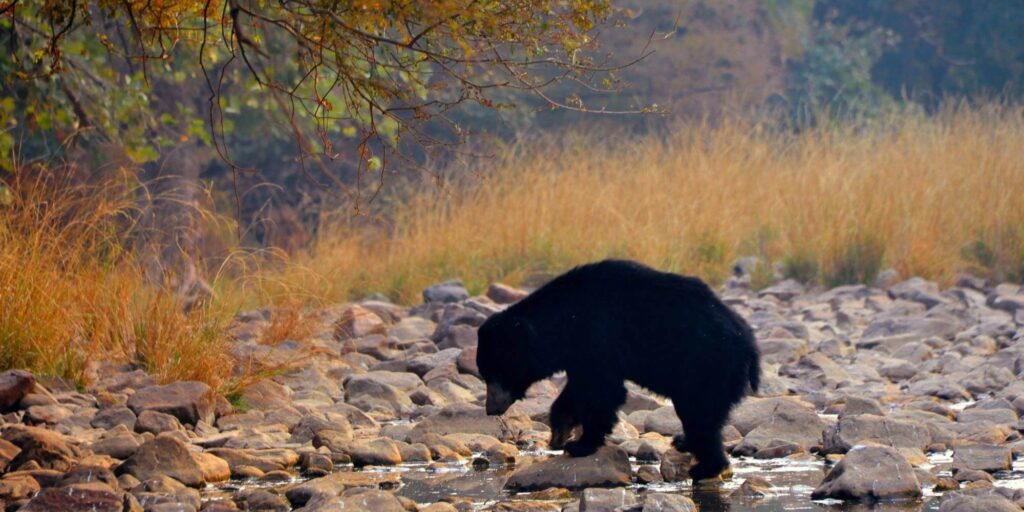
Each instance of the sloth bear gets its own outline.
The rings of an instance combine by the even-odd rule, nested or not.
[[[486,383],[486,413],[499,416],[525,394],[529,385],[564,370],[569,380],[551,408],[552,448],[563,448],[573,458],[595,453],[617,422],[617,411],[626,399],[625,379],[671,399],[686,434],[674,436],[673,446],[680,451],[691,451],[698,461],[689,471],[694,480],[715,477],[728,467],[720,432],[733,406],[750,390],[757,391],[760,374],[759,353],[750,326],[699,279],[662,272],[631,261],[608,260],[577,267],[558,277],[509,308],[490,317],[478,330],[477,366]],[[576,426],[583,427],[578,440],[566,442]]]

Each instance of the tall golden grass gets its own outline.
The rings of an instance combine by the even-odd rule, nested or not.
[[[780,129],[776,123],[737,118],[682,126],[662,135],[604,137],[584,132],[513,145],[440,187],[422,186],[390,194],[377,204],[387,222],[369,225],[346,218],[323,224],[309,249],[275,258],[243,257],[232,271],[217,273],[215,298],[187,314],[171,292],[147,279],[134,244],[136,188],[109,183],[88,186],[61,180],[59,173],[29,173],[0,190],[0,368],[22,367],[87,383],[102,358],[134,363],[164,380],[199,379],[228,392],[267,369],[242,367],[229,356],[228,323],[241,306],[270,306],[276,312],[263,340],[271,344],[309,334],[302,305],[351,300],[377,291],[404,303],[418,302],[422,288],[442,279],[461,277],[474,292],[493,281],[520,283],[536,272],[556,272],[577,264],[607,257],[633,258],[664,269],[722,282],[736,257],[754,255],[766,263],[755,271],[755,286],[768,284],[775,263],[789,276],[823,285],[871,281],[883,267],[948,283],[964,270],[1001,280],[1024,280],[1024,108],[994,104],[979,107],[951,106],[934,116],[900,115],[868,121],[828,123],[798,131]]]
[[[133,363],[155,375],[160,381],[203,380],[218,388],[230,385],[233,369],[227,354],[226,328],[235,311],[224,301],[215,301],[186,314],[179,299],[166,287],[156,285],[145,276],[132,245],[136,202],[127,181],[109,180],[94,184],[83,184],[63,168],[20,171],[4,186],[5,200],[0,209],[0,368],[27,368],[42,374],[67,378],[80,385],[96,378],[97,364],[102,361]]]
[[[420,188],[389,207],[393,227],[384,233],[341,223],[324,226],[314,246],[267,276],[307,296],[331,301],[378,291],[404,302],[416,302],[423,287],[444,278],[460,277],[476,292],[497,279],[516,283],[535,271],[556,271],[587,261],[613,256],[637,259],[663,269],[692,274],[720,283],[737,256],[754,255],[783,267],[786,274],[824,285],[871,281],[883,267],[948,283],[964,269],[998,279],[1022,280],[1024,266],[1024,109],[993,104],[979,107],[954,105],[931,117],[906,114],[853,123],[832,122],[796,132],[777,129],[773,123],[736,119],[682,126],[664,136],[612,137],[570,133],[545,142],[517,144],[503,151],[471,179],[448,183],[444,188]]]

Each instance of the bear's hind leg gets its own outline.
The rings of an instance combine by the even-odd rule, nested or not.
[[[617,411],[626,400],[626,390],[621,381],[617,382],[598,381],[586,383],[578,389],[583,390],[573,395],[576,399],[574,405],[583,428],[582,434],[578,440],[570,442],[565,445],[565,450],[571,457],[579,457],[593,454],[599,448],[604,445],[605,438],[613,429],[618,420]]]

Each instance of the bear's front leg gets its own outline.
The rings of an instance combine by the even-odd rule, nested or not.
[[[566,443],[564,451],[574,458],[591,455],[604,445],[605,437],[611,432],[618,420],[617,411],[626,400],[626,390],[621,380],[617,382],[591,378],[575,378],[570,375],[567,386],[573,386],[573,409],[583,428],[582,434],[578,440]]]
[[[572,395],[572,389],[567,385],[562,392],[553,403],[549,413],[549,422],[551,429],[551,437],[549,443],[549,448],[554,450],[563,449],[573,434],[576,427],[580,425],[577,415],[574,409],[575,399]]]

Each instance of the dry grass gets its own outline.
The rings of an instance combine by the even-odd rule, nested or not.
[[[565,135],[547,143],[513,146],[470,182],[413,193],[393,207],[393,227],[386,236],[342,224],[325,227],[311,252],[295,256],[271,277],[306,295],[331,301],[377,291],[406,302],[418,301],[421,288],[443,278],[462,277],[474,291],[495,280],[515,282],[537,270],[558,270],[586,261],[611,256],[634,258],[662,268],[722,281],[735,257],[753,254],[782,265],[790,275],[827,285],[870,281],[884,267],[949,283],[958,271],[968,269],[1000,279],[1020,280],[1024,275],[1024,162],[1018,150],[1024,146],[1024,110],[993,104],[985,107],[951,107],[934,117],[900,116],[874,122],[816,128],[795,134],[746,120],[682,127],[665,137],[603,139],[585,135]]]
[[[57,168],[39,172],[21,171],[7,182],[4,205],[0,207],[0,368],[24,367],[43,374],[68,378],[81,385],[95,377],[96,363],[104,359],[135,363],[165,382],[186,379],[202,380],[216,387],[227,385],[232,376],[232,366],[226,352],[225,331],[234,311],[223,301],[201,307],[187,315],[171,291],[146,279],[131,247],[135,203],[126,182],[111,181],[90,185],[75,182],[73,175]]]
[[[248,258],[216,280],[217,299],[187,314],[167,289],[147,281],[131,247],[135,201],[125,184],[78,185],[49,172],[45,181],[16,177],[0,200],[0,368],[21,367],[86,383],[100,358],[134,362],[164,380],[198,379],[229,392],[275,369],[238,367],[228,354],[227,324],[240,306],[270,306],[275,314],[261,341],[269,344],[307,336],[310,324],[301,312],[304,305],[347,300],[379,291],[405,303],[417,302],[422,288],[445,278],[460,277],[476,292],[492,281],[519,282],[536,271],[558,271],[576,264],[610,256],[634,258],[665,269],[722,281],[738,256],[757,255],[767,263],[754,271],[756,285],[769,283],[771,264],[779,263],[787,275],[825,285],[870,281],[885,266],[948,283],[965,268],[997,279],[1024,280],[1024,158],[1024,109],[990,104],[982,108],[953,107],[931,118],[907,116],[854,125],[836,125],[792,133],[747,120],[681,127],[664,137],[614,138],[568,134],[549,141],[511,146],[467,178],[439,188],[423,187],[378,203],[390,221],[385,228],[348,221],[324,225],[310,250],[271,258]]]

